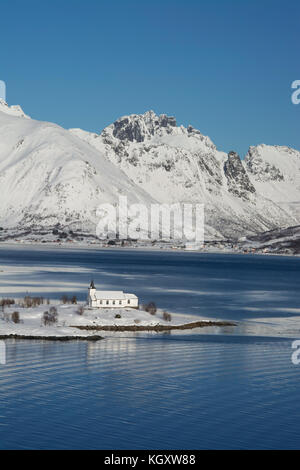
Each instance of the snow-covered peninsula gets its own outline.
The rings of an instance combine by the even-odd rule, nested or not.
[[[193,329],[197,327],[216,325],[229,325],[234,323],[214,321],[189,315],[169,314],[159,309],[154,315],[146,311],[131,308],[109,309],[89,309],[85,303],[48,305],[43,303],[36,306],[26,307],[20,301],[12,305],[1,307],[0,320],[0,339],[10,338],[31,339],[70,340],[74,339],[101,340],[105,331],[165,331],[173,329]]]

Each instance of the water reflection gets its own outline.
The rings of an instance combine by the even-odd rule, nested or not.
[[[192,448],[298,448],[300,440],[299,368],[291,363],[291,338],[300,336],[299,260],[291,258],[202,255],[191,253],[161,253],[78,250],[9,249],[0,247],[0,264],[6,269],[0,275],[0,288],[7,293],[22,295],[30,285],[42,295],[60,296],[65,288],[68,294],[72,289],[84,300],[91,274],[103,288],[120,288],[137,293],[142,301],[154,300],[160,307],[175,312],[201,315],[210,318],[225,318],[237,321],[237,327],[210,327],[188,331],[174,331],[166,333],[105,333],[105,339],[96,343],[78,341],[67,343],[43,341],[7,341],[7,366],[0,366],[0,448],[78,449],[153,448],[179,449]]]
[[[290,362],[291,342],[283,339],[222,335],[196,335],[183,335],[124,337],[111,337],[96,343],[74,342],[69,343],[45,342],[7,342],[8,364],[0,369],[0,448],[250,448],[295,448],[299,446],[300,433],[298,422],[300,407],[298,397],[300,381],[299,370]]]

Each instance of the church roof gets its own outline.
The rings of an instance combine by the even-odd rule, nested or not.
[[[122,291],[96,291],[94,295],[95,298],[101,300],[123,300],[132,298],[138,298],[133,294],[129,294],[125,293]]]

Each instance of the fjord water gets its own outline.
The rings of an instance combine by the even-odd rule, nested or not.
[[[299,401],[300,367],[291,362],[291,344],[293,337],[300,337],[299,331],[291,330],[289,337],[276,330],[276,335],[262,335],[259,325],[250,336],[241,328],[232,329],[196,330],[183,334],[113,334],[96,343],[78,342],[6,341],[7,365],[0,365],[0,449],[29,448],[54,448],[157,449],[161,448],[194,449],[300,448],[300,405]],[[0,248],[0,295],[19,296],[27,292],[56,298],[63,293],[78,293],[83,300],[88,282],[92,277],[98,287],[120,289],[137,292],[142,301],[153,300],[160,306],[174,312],[202,315],[208,317],[233,319],[244,326],[255,318],[271,324],[299,315],[300,301],[300,260],[296,258],[109,250],[4,249]]]

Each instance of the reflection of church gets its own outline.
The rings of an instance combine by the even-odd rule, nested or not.
[[[88,341],[86,345],[87,349],[87,361],[92,363],[94,360],[97,364],[100,358],[103,360],[105,357],[111,360],[119,361],[121,357],[130,359],[132,357],[137,353],[136,338],[133,337],[129,339],[126,337],[118,336],[110,337],[106,336],[106,341]]]

